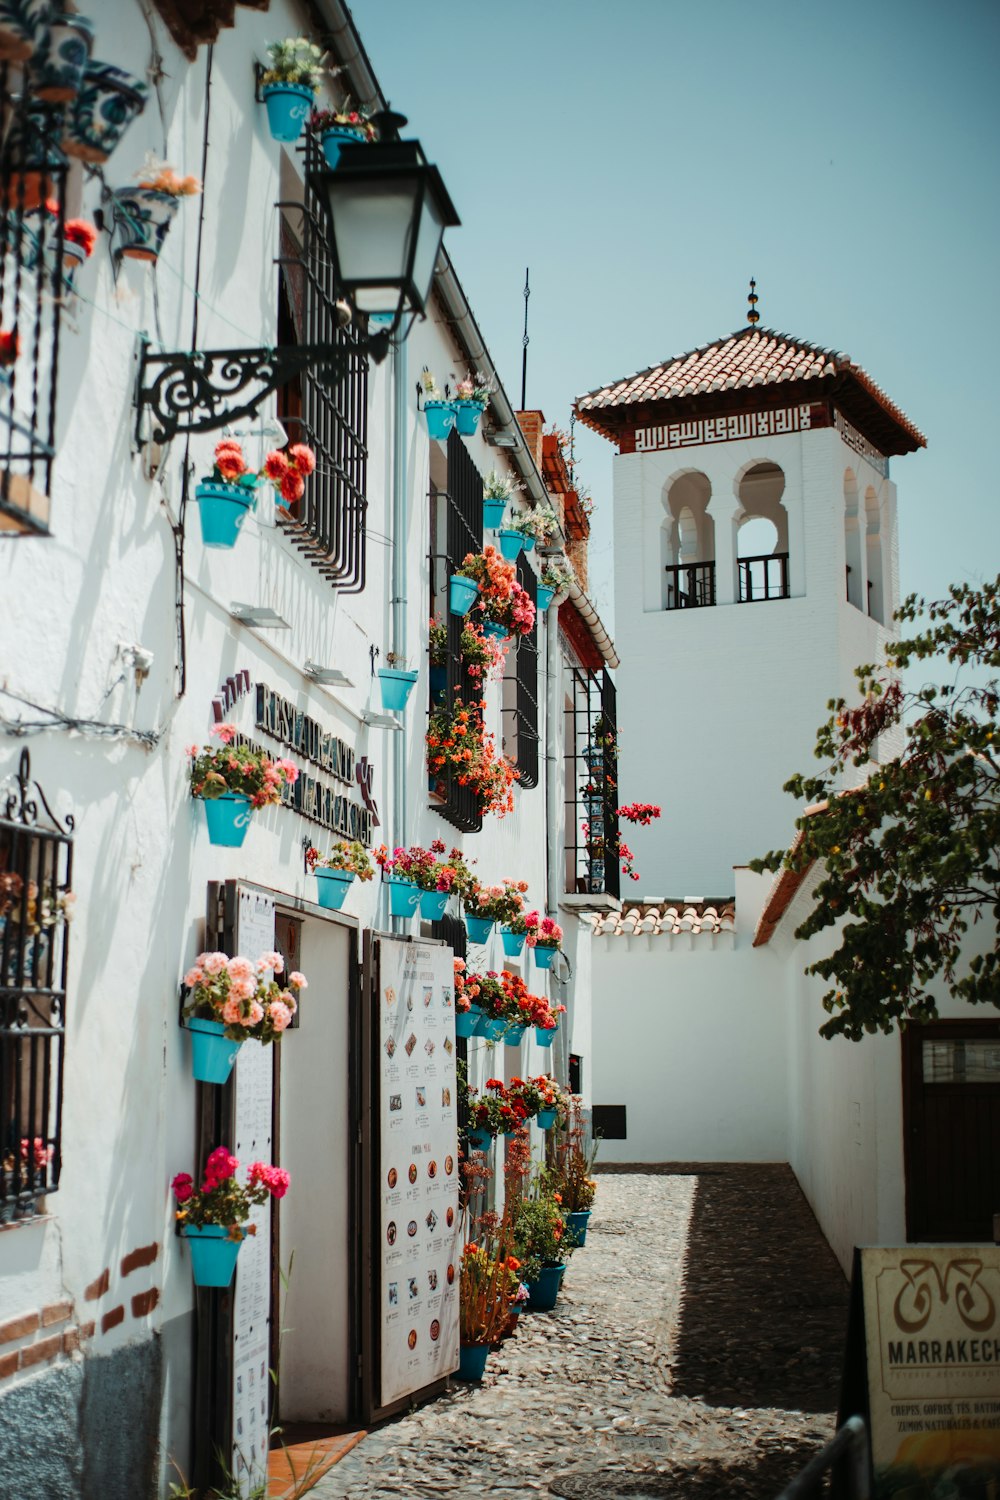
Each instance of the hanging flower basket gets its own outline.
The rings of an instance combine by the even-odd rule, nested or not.
[[[340,910],[343,906],[346,896],[355,877],[353,871],[322,868],[315,868],[314,873],[318,883],[318,904],[326,910]]]
[[[557,1110],[553,1107],[539,1110],[536,1118],[536,1122],[539,1128],[543,1130],[549,1130],[555,1123],[557,1114]]]
[[[323,154],[327,164],[332,169],[336,168],[339,162],[341,151],[345,145],[365,144],[368,138],[364,129],[345,125],[334,125],[323,130],[320,137]]]
[[[211,1288],[227,1288],[233,1279],[239,1251],[245,1237],[241,1231],[237,1231],[239,1237],[234,1239],[228,1226],[218,1225],[206,1225],[202,1226],[186,1225],[181,1232],[190,1245],[193,1277],[196,1286]]]
[[[469,1149],[484,1151],[489,1150],[493,1142],[494,1138],[488,1130],[469,1129],[467,1136]]]
[[[256,494],[253,488],[211,480],[203,480],[196,486],[195,497],[198,503],[202,540],[205,547],[234,548],[247,513],[256,506]]]
[[[526,938],[525,933],[514,933],[509,928],[501,926],[501,933],[504,955],[511,958],[519,957],[523,951]]]
[[[47,24],[51,10],[51,0],[0,0],[0,57],[3,61],[15,63],[25,61],[44,45]]]
[[[224,1023],[191,1016],[186,1022],[186,1029],[191,1032],[193,1053],[192,1071],[195,1081],[211,1084],[224,1084],[228,1079],[242,1042],[225,1037]]]
[[[479,401],[458,399],[454,402],[455,418],[458,434],[464,436],[471,436],[475,434],[478,428],[480,419],[485,408],[485,403]]]
[[[508,529],[501,529],[498,534],[501,553],[505,559],[512,562],[516,560],[524,545],[525,539],[519,531]]]
[[[149,92],[147,84],[140,79],[108,63],[92,60],[86,64],[81,86],[75,98],[62,143],[67,154],[91,163],[106,162],[131,123],[145,108]]]
[[[509,637],[510,633],[509,629],[504,625],[498,622],[490,620],[484,620],[481,627],[484,634],[494,639],[501,640],[505,640]]]
[[[423,408],[427,423],[428,435],[432,440],[445,441],[456,422],[455,408],[452,402],[441,399],[425,399]]]
[[[533,949],[534,961],[537,968],[547,970],[552,968],[553,961],[555,954],[560,950],[556,947],[547,947],[540,944],[536,944]]]
[[[398,876],[389,876],[386,881],[389,891],[389,908],[391,916],[407,918],[412,917],[419,906],[421,893],[419,889],[411,880]]]
[[[404,711],[414,684],[417,680],[418,671],[407,671],[390,668],[381,668],[377,674],[380,682],[382,706],[385,711]]]
[[[272,139],[285,143],[291,143],[299,139],[311,109],[315,95],[313,87],[303,84],[284,81],[266,84],[261,91],[266,109],[269,129]]]
[[[226,792],[217,797],[200,799],[204,805],[210,843],[215,846],[237,848],[242,847],[252,819],[253,811],[250,797],[241,794]]]
[[[536,1026],[535,1031],[537,1044],[542,1047],[551,1047],[553,1043],[558,1027],[545,1028]]]
[[[494,1018],[482,1013],[476,1023],[475,1035],[491,1042],[499,1041],[505,1034],[508,1023],[502,1017]]]
[[[94,25],[86,16],[60,11],[52,15],[45,41],[35,54],[30,71],[34,96],[49,103],[66,103],[75,98],[79,91],[92,47],[94,35]],[[0,14],[5,7],[0,4]]]
[[[496,529],[502,526],[503,518],[507,503],[507,498],[497,498],[486,496],[483,502],[483,526],[490,529]]]
[[[539,613],[543,613],[547,610],[555,595],[556,590],[539,584],[536,589],[536,606]]]
[[[443,892],[424,890],[420,894],[420,915],[424,920],[433,921],[440,921],[445,916],[450,895],[447,891]]]
[[[125,187],[112,190],[115,201],[116,253],[119,257],[153,262],[157,260],[177,211],[179,198],[172,194],[145,187]]]
[[[475,580],[458,574],[450,576],[449,585],[449,607],[450,613],[463,616],[467,614],[475,602],[479,592],[479,583]]]
[[[526,1026],[511,1026],[505,1031],[503,1039],[506,1046],[515,1047],[519,1047],[526,1029]]]
[[[469,939],[478,944],[484,944],[488,942],[494,926],[494,921],[490,918],[478,917],[465,913],[465,923]]]
[[[467,1011],[456,1011],[456,1037],[468,1038],[474,1035],[477,1023],[481,1015],[480,1008],[472,1004]]]

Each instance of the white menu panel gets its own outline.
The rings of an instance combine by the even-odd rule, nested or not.
[[[460,1238],[453,968],[453,952],[445,947],[380,939],[379,973],[380,1187],[381,1405],[387,1405],[434,1382],[458,1367]]]

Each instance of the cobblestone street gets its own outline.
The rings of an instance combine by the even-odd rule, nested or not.
[[[450,1394],[369,1434],[313,1491],[327,1500],[382,1496],[541,1497],[581,1500],[741,1496],[746,1500],[771,1500],[832,1432],[846,1322],[847,1286],[788,1167],[783,1166],[673,1165],[636,1172],[602,1172],[587,1244],[570,1262],[555,1312],[522,1316],[517,1335],[491,1354],[483,1386],[456,1384]]]

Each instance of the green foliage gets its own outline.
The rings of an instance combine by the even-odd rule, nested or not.
[[[862,702],[850,709],[843,699],[830,702],[830,717],[818,730],[815,754],[826,763],[819,775],[793,775],[784,790],[815,805],[796,821],[801,836],[790,851],[774,851],[750,864],[754,870],[805,869],[816,860],[823,868],[810,913],[795,934],[804,939],[836,926],[840,947],[805,970],[830,982],[822,1002],[830,1017],[820,1034],[858,1040],[866,1033],[887,1032],[906,1019],[925,1022],[938,1014],[931,988],[938,976],[956,1000],[1000,1005],[1000,764],[997,760],[1000,650],[1000,576],[991,584],[952,586],[946,599],[931,604],[910,595],[895,616],[901,623],[930,622],[923,631],[887,645],[885,665],[857,668]],[[931,659],[938,665],[938,684],[904,690],[897,674]],[[962,939],[971,924],[988,927],[993,947],[981,935],[977,954],[966,965],[961,958]],[[877,739],[895,731],[903,745],[898,757],[873,764]],[[844,790],[849,767],[864,768],[867,778],[856,788]]]
[[[514,1253],[521,1263],[521,1273],[525,1281],[536,1281],[543,1267],[563,1264],[572,1252],[573,1244],[565,1237],[565,1224],[560,1206],[554,1195],[542,1187],[537,1196],[523,1198],[516,1204],[514,1220]]]

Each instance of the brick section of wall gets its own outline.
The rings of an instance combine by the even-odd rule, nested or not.
[[[540,473],[542,465],[544,414],[538,410],[528,410],[514,413],[524,436],[526,445]]]
[[[36,1332],[41,1324],[38,1312],[32,1312],[9,1320],[0,1326],[0,1344],[30,1335]]]
[[[0,1379],[3,1379],[14,1373],[17,1369],[19,1356],[17,1351],[14,1351],[0,1356]]]
[[[85,1289],[84,1296],[85,1300],[90,1301],[98,1299],[109,1290],[110,1275],[109,1268],[105,1268],[103,1272]]]
[[[566,555],[572,566],[581,587],[586,591],[588,584],[588,541],[586,537],[568,541],[566,545]]]
[[[105,1314],[102,1318],[101,1323],[101,1329],[102,1333],[106,1333],[123,1322],[125,1315],[125,1310],[124,1305],[120,1305]]]
[[[86,1341],[93,1338],[96,1330],[96,1326],[94,1321],[90,1321],[80,1325],[78,1330],[81,1341]]]
[[[20,1368],[24,1370],[52,1358],[61,1352],[63,1339],[61,1334],[55,1334],[20,1349]]]
[[[62,1336],[63,1352],[69,1355],[79,1351],[81,1343],[81,1330],[76,1326],[65,1331]]]
[[[67,1321],[73,1314],[73,1303],[69,1300],[64,1300],[53,1304],[48,1305],[42,1309],[41,1320],[42,1327],[49,1327],[56,1323]]]
[[[159,1289],[154,1287],[134,1296],[131,1300],[131,1308],[133,1317],[143,1317],[149,1314],[156,1306],[159,1300]]]
[[[121,1261],[121,1276],[126,1276],[136,1269],[148,1266],[155,1261],[159,1253],[159,1244],[155,1242],[146,1246],[140,1247],[128,1253]]]

